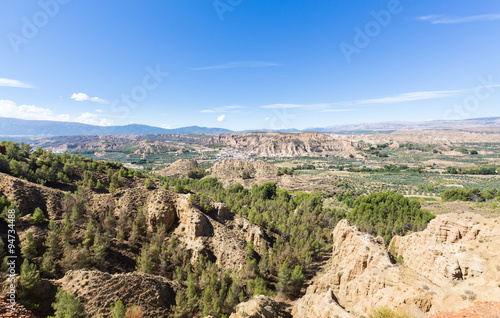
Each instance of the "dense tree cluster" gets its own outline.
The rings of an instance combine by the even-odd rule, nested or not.
[[[441,197],[443,201],[473,201],[477,202],[488,201],[494,199],[498,194],[498,189],[487,189],[482,191],[478,188],[473,188],[468,190],[461,188],[455,188],[453,189],[448,189],[444,191]]]
[[[460,167],[448,167],[446,168],[446,172],[450,174],[462,174],[483,175],[494,175],[498,173],[498,167],[495,165],[489,165],[485,166],[473,167],[468,168]]]
[[[193,169],[188,172],[188,178],[195,179],[200,179],[207,175],[208,173],[206,169],[204,167],[200,166],[199,168]]]
[[[94,190],[99,191],[108,186],[110,192],[124,185],[124,178],[143,177],[140,171],[129,170],[123,167],[121,163],[105,162],[97,162],[84,156],[65,153],[61,155],[57,155],[49,151],[38,148],[34,150],[29,144],[4,141],[0,142],[5,148],[5,154],[0,154],[0,171],[24,179],[37,183],[42,184],[50,183],[55,184],[67,184],[76,183]]]
[[[249,242],[247,248],[247,262],[237,278],[230,276],[233,286],[242,289],[227,299],[234,299],[234,304],[255,294],[267,294],[270,290],[290,296],[297,295],[304,281],[304,273],[314,260],[321,257],[322,253],[328,249],[331,242],[331,230],[346,214],[341,210],[324,208],[324,200],[320,193],[291,193],[283,189],[278,189],[275,183],[270,182],[259,185],[253,185],[251,190],[246,189],[240,184],[235,184],[228,188],[224,189],[221,183],[213,178],[206,178],[202,180],[163,178],[165,188],[173,185],[175,189],[189,189],[192,193],[190,197],[191,202],[202,210],[206,212],[213,201],[225,202],[231,211],[247,218],[250,222],[264,227],[272,244],[268,250],[262,249],[258,253],[254,250],[253,243]],[[188,311],[178,308],[178,317],[190,317],[192,312],[192,305]],[[211,299],[207,295],[197,294],[198,299],[207,301],[216,298],[214,291]],[[183,294],[178,296],[180,302],[186,303],[189,296]],[[231,307],[226,304],[221,307],[221,313],[227,312]],[[189,274],[181,268],[178,275],[186,278]],[[204,312],[212,312],[213,316],[217,316],[217,310]],[[196,271],[192,271],[193,277],[196,281]],[[198,310],[203,312],[204,306]]]
[[[396,235],[404,235],[409,232],[423,230],[427,225],[435,216],[428,212],[421,209],[420,203],[415,200],[411,200],[399,194],[388,191],[359,196],[354,202],[352,211],[348,213],[347,217],[351,224],[357,225],[361,230],[384,238],[387,243]]]

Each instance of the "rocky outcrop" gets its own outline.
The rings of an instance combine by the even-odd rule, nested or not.
[[[230,184],[238,182],[245,183],[245,180],[241,177],[243,172],[247,172],[250,174],[250,178],[254,180],[270,181],[276,178],[278,167],[259,161],[228,160],[222,160],[222,161],[215,163],[211,170],[210,177],[216,178],[221,182]],[[247,183],[253,180],[247,179]]]
[[[177,198],[176,205],[177,215],[179,219],[179,225],[176,229],[176,233],[178,233],[181,241],[186,245],[186,248],[192,251],[193,256],[192,261],[196,260],[200,254],[203,254],[223,268],[229,268],[237,270],[245,264],[246,256],[245,250],[246,242],[242,240],[226,226],[200,211],[189,202],[189,195],[184,195]]]
[[[146,214],[148,221],[148,226],[151,231],[155,230],[157,226],[163,226],[167,230],[171,229],[174,223],[176,218],[175,201],[173,194],[169,192],[162,188],[152,191],[151,192],[146,202],[145,209]]]
[[[355,153],[357,144],[344,139],[337,139],[325,134],[310,132],[304,132],[302,133],[254,133],[217,135],[209,139],[208,143],[216,145],[226,145],[235,149],[249,151],[259,154],[275,155],[278,154],[287,155],[333,153],[340,156],[347,156],[351,153]]]
[[[424,285],[427,281],[414,273],[392,263],[382,238],[374,238],[368,234],[361,233],[356,226],[349,226],[348,220],[342,220],[336,227],[333,233],[333,250],[328,269],[324,275],[317,278],[313,284],[307,289],[307,294],[296,303],[292,313],[298,317],[333,317],[337,315],[341,317],[358,314],[368,314],[374,307],[388,305],[395,307],[404,306],[413,311],[427,312],[431,306],[431,296],[419,286]]]
[[[85,311],[92,317],[97,317],[101,315],[105,317],[110,314],[110,308],[116,301],[121,300],[128,307],[135,305],[140,306],[144,314],[143,317],[167,317],[170,313],[170,306],[175,304],[175,292],[173,283],[162,277],[144,274],[136,272],[123,274],[116,274],[112,275],[98,271],[75,270],[68,271],[64,277],[58,281],[62,289],[81,299],[85,306]]]
[[[230,318],[291,318],[290,314],[284,311],[279,304],[269,297],[260,295],[254,297],[248,301],[237,305],[236,312],[230,315]],[[307,317],[305,316],[299,316],[302,317]]]
[[[187,178],[189,171],[193,170],[198,168],[199,166],[197,161],[193,159],[180,159],[160,170],[154,173],[159,175],[167,177],[180,178]]]
[[[466,307],[454,312],[441,312],[433,314],[428,318],[465,318],[463,317],[472,318],[491,318],[500,317],[500,302],[482,302],[476,301],[473,305]]]
[[[498,219],[485,219],[477,214],[452,214],[440,215],[431,222],[425,231],[414,233],[404,237],[395,237],[390,244],[390,251],[404,263],[400,267],[387,251],[383,240],[360,232],[356,226],[349,226],[347,219],[339,222],[333,233],[333,255],[323,274],[314,278],[312,285],[308,287],[306,295],[297,301],[292,312],[297,317],[352,317],[369,314],[374,308],[385,306],[404,309],[417,317],[422,317],[432,312],[446,310],[455,310],[471,304],[473,300],[490,301],[497,300],[500,289],[499,245],[500,241]]]
[[[0,193],[4,194],[7,198],[17,206],[22,214],[24,215],[33,213],[36,207],[40,207],[51,219],[56,218],[59,216],[61,209],[61,205],[60,203],[64,195],[63,191],[50,188],[27,181],[2,173],[0,173]]]
[[[446,310],[458,309],[462,307],[472,300],[491,301],[498,301],[498,295],[500,291],[500,238],[500,218],[488,219],[473,213],[451,213],[440,215],[430,222],[426,230],[403,237],[394,237],[389,248],[396,257],[401,256],[404,260],[404,265],[446,290],[442,303],[436,302],[432,310]]]

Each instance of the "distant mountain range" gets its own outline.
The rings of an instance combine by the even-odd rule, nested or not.
[[[233,133],[236,131],[220,128],[212,128],[193,126],[171,129],[167,129],[145,125],[135,124],[120,126],[100,126],[71,122],[50,121],[38,120],[26,120],[11,118],[0,117],[0,136],[64,136],[87,135],[123,135],[146,134],[216,134]],[[500,128],[500,117],[489,117],[485,118],[477,118],[461,120],[439,120],[420,122],[390,122],[340,125],[315,128],[310,128],[302,130],[291,129],[275,130],[283,133],[297,132],[346,133],[361,133],[388,132],[397,130],[416,129],[450,129],[480,127],[483,128]],[[242,132],[250,132],[254,131],[269,132],[274,131],[264,129],[260,130],[239,131]]]
[[[137,124],[133,124],[121,126],[100,126],[71,122],[50,121],[38,120],[28,120],[0,117],[0,136],[63,136],[86,135],[115,135],[138,134],[219,134],[233,132],[229,130],[221,128],[212,128],[193,126],[174,129],[166,129],[158,127]]]

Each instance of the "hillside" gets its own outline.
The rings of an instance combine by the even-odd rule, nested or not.
[[[302,174],[260,161],[222,160],[205,169],[196,160],[179,160],[152,174],[126,168],[120,163],[93,160],[80,155],[56,154],[40,149],[33,151],[29,145],[4,142],[0,148],[0,212],[1,244],[7,245],[7,210],[14,209],[17,235],[14,243],[19,262],[16,269],[20,273],[18,302],[37,316],[45,317],[70,307],[83,314],[107,317],[121,308],[143,317],[226,317],[239,318],[263,315],[269,317],[365,317],[381,306],[397,307],[408,311],[417,318],[436,312],[456,311],[471,305],[473,301],[499,302],[496,290],[500,281],[496,251],[500,245],[499,219],[493,206],[497,192],[472,190],[466,196],[486,202],[476,213],[455,210],[436,217],[425,210],[421,202],[390,191],[367,194],[352,188],[353,181],[326,171],[315,174]],[[0,269],[0,291],[5,294],[8,288],[4,262]],[[311,134],[297,138],[321,139],[322,135]],[[276,134],[287,142],[294,139],[285,134]],[[251,133],[245,142],[249,146],[256,136]],[[3,258],[8,251],[1,248]],[[19,312],[30,313],[19,307]]]

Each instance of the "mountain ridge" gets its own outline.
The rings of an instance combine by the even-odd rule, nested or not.
[[[273,130],[271,129],[260,129],[236,131],[222,128],[214,127],[187,126],[173,129],[169,129],[141,124],[131,124],[119,126],[100,126],[74,122],[51,121],[41,120],[28,120],[4,117],[0,117],[0,136],[65,136],[88,135],[125,135],[148,134],[216,134],[235,133],[258,132],[281,132],[285,133],[304,132],[335,133],[369,132],[390,131],[410,129],[449,129],[479,127],[484,128],[500,128],[500,117],[491,117],[473,118],[457,120],[435,120],[419,122],[398,121],[371,123],[364,123],[337,125],[322,127],[313,127],[300,130],[294,128]]]

